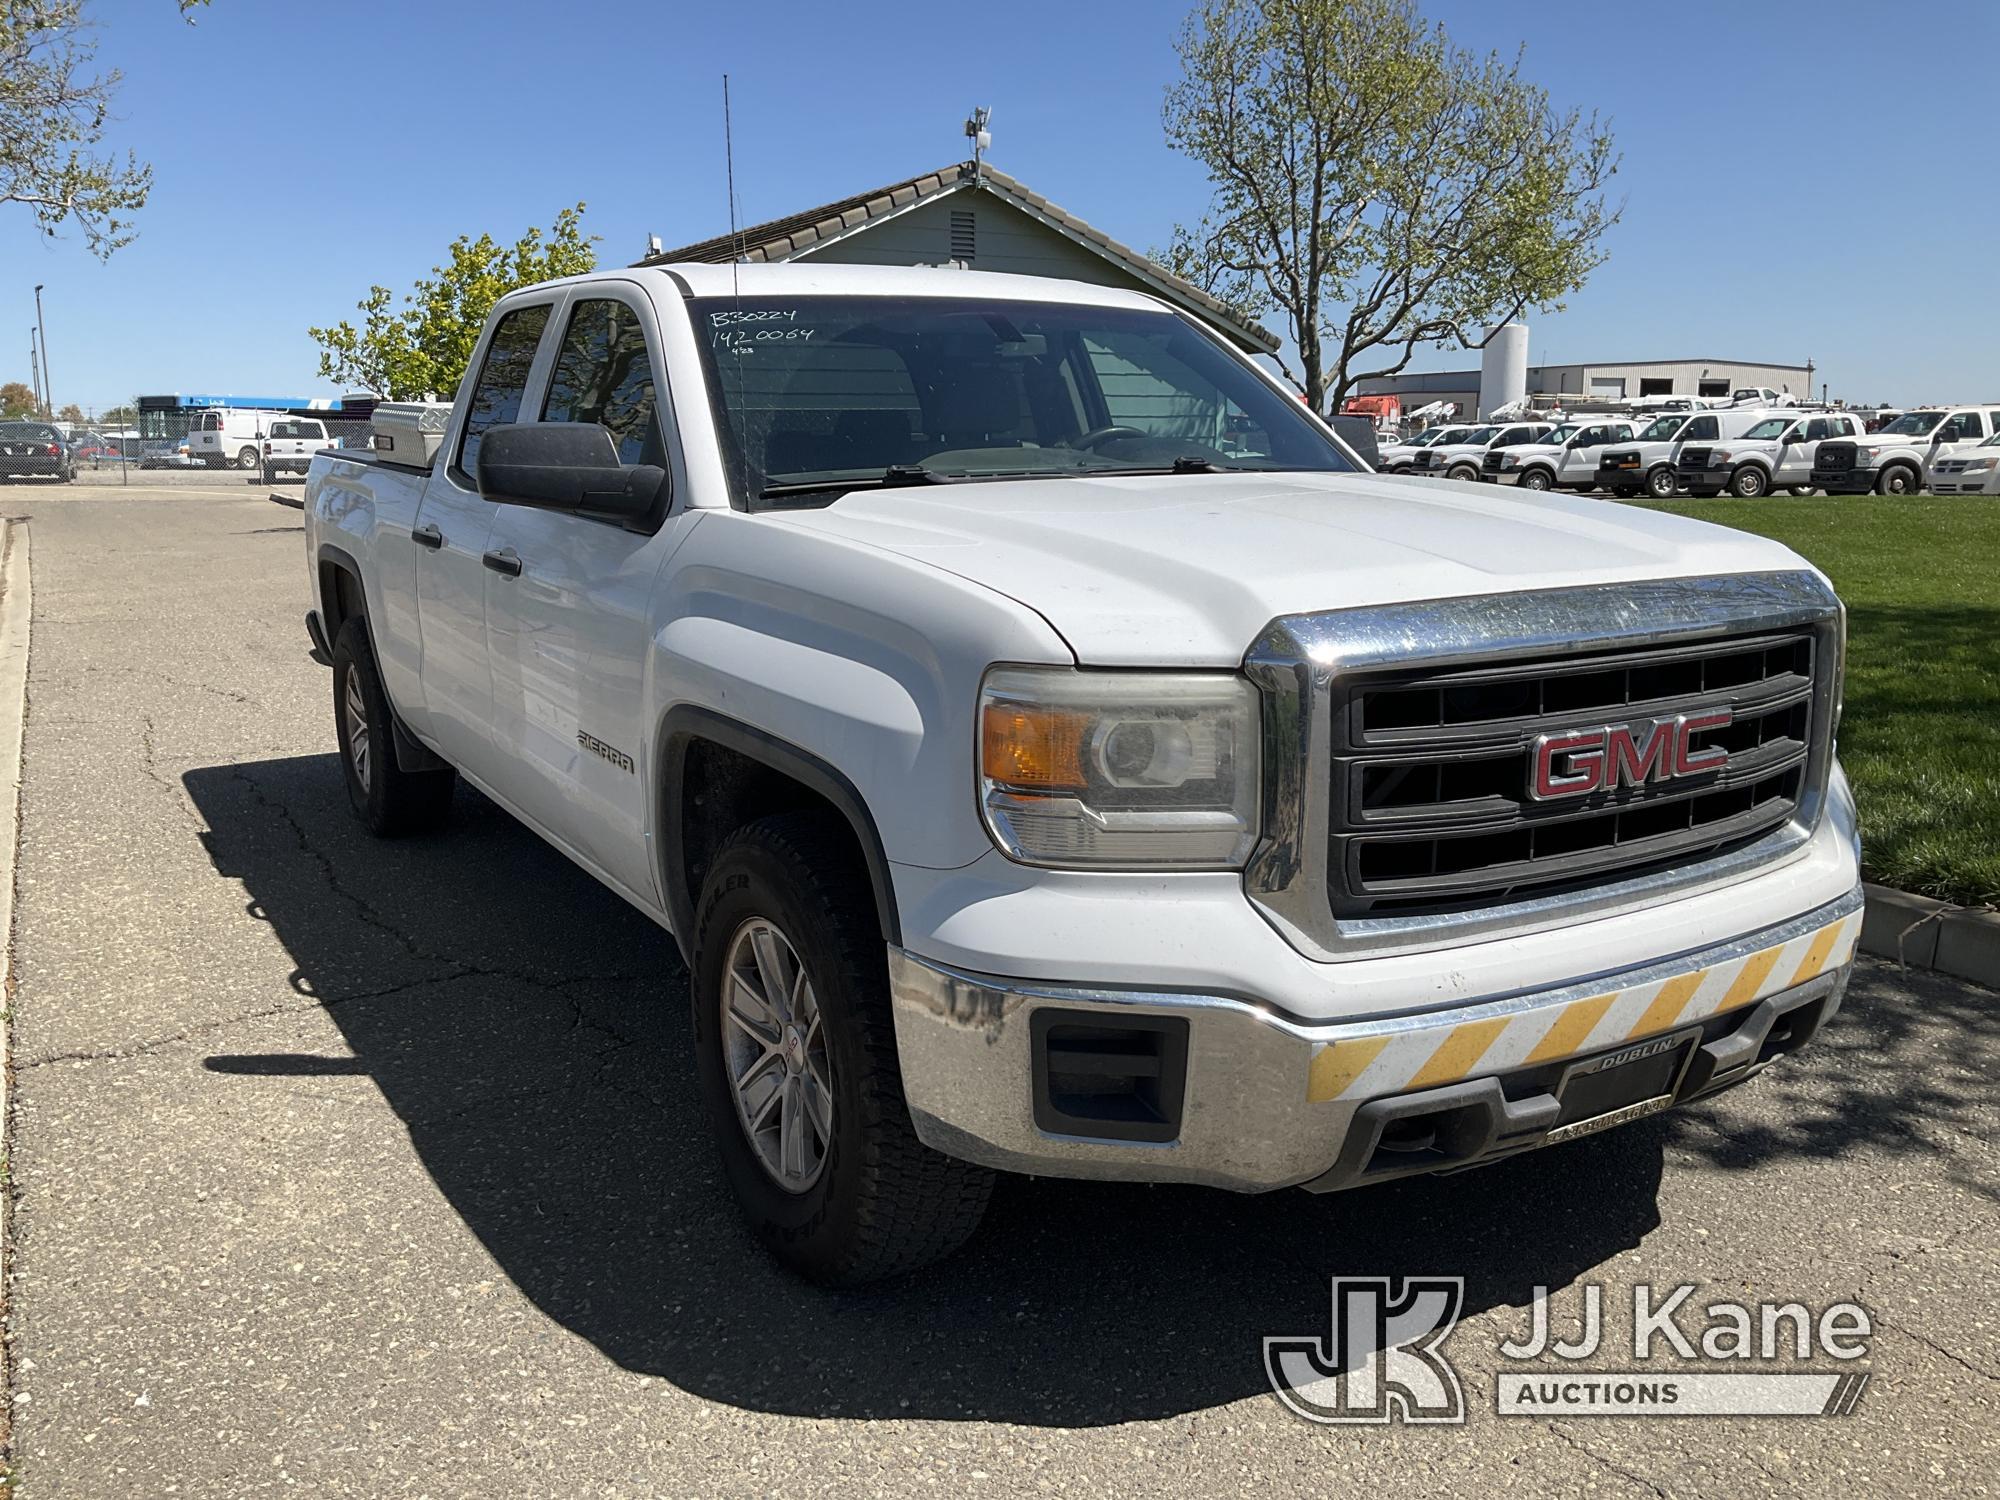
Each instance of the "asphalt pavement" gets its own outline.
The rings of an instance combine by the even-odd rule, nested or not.
[[[2000,995],[1866,960],[1844,1011],[1816,1045],[1748,1086],[1686,1111],[1469,1173],[1324,1198],[1008,1180],[968,1250],[908,1283],[829,1295],[778,1272],[737,1226],[694,1100],[681,961],[667,936],[465,788],[449,832],[403,843],[373,843],[348,816],[334,755],[329,676],[306,658],[301,516],[230,475],[212,484],[0,488],[0,516],[26,516],[34,600],[14,936],[11,1282],[7,1315],[14,1476],[28,1497],[1015,1494],[1987,1495],[1999,1491]],[[1874,1314],[1865,1399],[1844,1418],[1498,1417],[1498,1352],[1541,1283],[1569,1310],[1590,1283],[1628,1313],[1634,1286],[1687,1283],[1716,1298],[1862,1303]],[[1291,1416],[1268,1390],[1261,1340],[1327,1330],[1330,1276],[1463,1276],[1466,1314],[1447,1342],[1470,1408],[1463,1426],[1324,1426]],[[1620,1331],[1594,1367],[1635,1368]]]

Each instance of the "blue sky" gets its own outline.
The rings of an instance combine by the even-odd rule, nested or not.
[[[726,228],[719,76],[732,74],[739,199],[752,222],[958,160],[968,106],[994,108],[994,163],[1131,245],[1157,246],[1207,198],[1201,169],[1164,147],[1158,117],[1181,0],[1018,0],[981,6],[875,0],[741,0],[733,5],[504,0],[218,0],[189,28],[167,0],[95,0],[103,62],[125,70],[113,140],[154,163],[157,183],[136,242],[99,265],[75,236],[43,243],[22,210],[0,205],[0,382],[25,375],[34,283],[44,282],[56,400],[103,406],[143,391],[325,393],[306,326],[346,316],[371,282],[403,289],[463,230],[509,239],[581,198],[607,264],[632,260],[650,232],[680,244]],[[1561,101],[1610,114],[1625,160],[1615,188],[1628,202],[1605,265],[1562,314],[1530,318],[1534,361],[1715,357],[1816,362],[1837,396],[1894,402],[2000,396],[2000,196],[1993,192],[1991,57],[2000,54],[2000,2],[1948,0],[1912,12],[1883,0],[1682,0],[1671,7],[1430,0],[1424,9],[1465,46],[1527,50],[1527,71]],[[1437,352],[1417,367],[1452,368],[1468,358]]]

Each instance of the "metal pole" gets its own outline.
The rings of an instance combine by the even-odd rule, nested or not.
[[[40,415],[43,409],[40,385],[40,375],[38,359],[38,341],[35,327],[31,325],[31,357],[30,362],[31,384],[33,395],[33,414]]]
[[[40,332],[43,401],[51,420],[54,416],[53,395],[46,357],[46,330],[43,316],[41,294],[43,290],[43,284],[37,284],[35,290],[37,313],[37,325]]]

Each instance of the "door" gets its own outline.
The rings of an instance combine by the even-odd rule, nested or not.
[[[421,718],[411,726],[428,733],[446,759],[495,786],[491,733],[492,691],[485,626],[486,551],[495,508],[477,493],[475,478],[479,445],[487,428],[516,420],[551,307],[549,302],[516,307],[503,314],[490,335],[451,460],[437,468],[425,489],[410,537],[416,548],[416,589],[421,649]]]
[[[654,771],[646,730],[645,681],[651,603],[661,564],[696,521],[692,512],[652,520],[635,529],[566,512],[497,505],[486,549],[507,561],[509,571],[484,575],[488,655],[491,664],[494,732],[501,753],[516,761],[516,809],[627,889],[657,902],[645,790]],[[672,468],[654,372],[662,369],[650,303],[637,288],[592,286],[569,306],[536,421],[600,423],[614,434],[621,462]]]
[[[1964,457],[1988,435],[1979,412],[1967,410],[1946,418],[1939,426],[1934,434],[1935,446],[1928,458],[1932,462],[1948,457]]]

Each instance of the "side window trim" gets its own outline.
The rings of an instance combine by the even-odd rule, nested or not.
[[[568,288],[551,298],[528,298],[507,306],[492,318],[462,381],[454,417],[456,430],[452,437],[446,473],[456,486],[467,493],[477,494],[477,480],[461,466],[472,413],[472,399],[485,370],[494,334],[498,332],[504,317],[539,306],[548,310],[522,389],[518,411],[537,410],[535,402],[546,382],[548,368],[553,358],[550,329],[562,323],[570,299]]]

